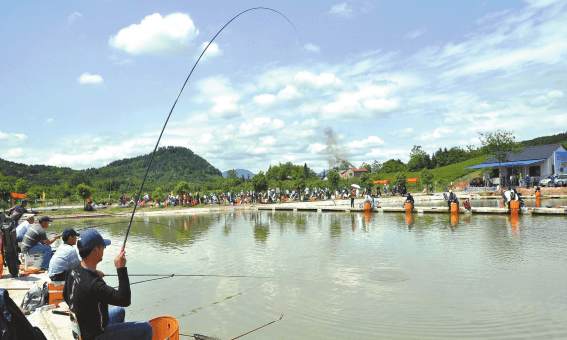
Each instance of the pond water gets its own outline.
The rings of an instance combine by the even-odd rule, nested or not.
[[[181,333],[206,335],[229,339],[277,319],[283,313],[283,319],[246,336],[245,339],[481,339],[536,339],[567,338],[567,251],[567,220],[562,216],[524,216],[511,220],[509,216],[468,215],[451,220],[449,215],[372,214],[368,219],[364,214],[288,212],[235,212],[194,216],[157,217],[137,219],[126,244],[129,274],[201,274],[263,276],[274,278],[173,277],[132,285],[133,303],[127,310],[127,320],[146,320],[164,314],[179,318]],[[113,258],[119,253],[128,219],[55,221],[49,231],[59,231],[71,226],[77,229],[95,224],[101,233],[113,241],[99,267],[107,274],[115,273]],[[131,277],[131,283],[157,277]],[[107,284],[116,285],[116,278],[106,277]]]
[[[554,208],[558,206],[567,206],[567,199],[543,199],[536,201],[536,199],[526,198],[524,200],[526,207],[539,207],[546,208],[544,207]],[[503,206],[503,199],[474,199],[470,201],[472,207],[498,207]],[[417,207],[421,206],[426,207],[446,207],[447,205],[444,200],[424,201],[420,201],[419,198],[416,198],[415,206]],[[401,201],[388,198],[384,199],[377,198],[381,206],[385,207],[402,206]],[[459,202],[462,204],[463,198],[459,198]]]

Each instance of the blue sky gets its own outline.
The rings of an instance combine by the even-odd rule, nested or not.
[[[237,18],[217,38],[195,70],[176,107],[160,145],[186,146],[221,170],[244,168],[256,172],[279,162],[306,163],[317,171],[328,167],[325,130],[332,129],[339,147],[354,165],[397,158],[407,161],[412,146],[420,145],[430,153],[441,147],[480,145],[478,133],[499,129],[514,130],[518,141],[567,131],[567,2],[548,0],[512,1],[210,1],[138,1],[84,0],[80,1],[28,1],[3,3],[0,15],[1,28],[0,79],[0,158],[24,164],[46,164],[81,169],[102,166],[115,160],[151,152],[175,98],[203,47],[228,20],[245,9],[262,5],[282,12],[294,25],[300,37],[283,17],[266,10],[251,11]]]

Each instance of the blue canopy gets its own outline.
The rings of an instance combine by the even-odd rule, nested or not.
[[[499,164],[500,163],[485,163],[478,165],[465,168],[466,169],[477,169],[487,167],[496,168],[494,167],[502,166],[506,167],[507,166],[511,166],[526,165],[535,163],[547,160],[544,158],[545,159],[529,160],[523,161],[503,162]]]

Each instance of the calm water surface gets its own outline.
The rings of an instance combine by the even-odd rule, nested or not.
[[[564,217],[522,217],[514,221],[507,216],[475,215],[452,220],[449,215],[432,215],[374,214],[368,220],[363,214],[242,212],[223,214],[136,219],[126,247],[129,274],[203,274],[269,276],[274,278],[174,277],[132,285],[133,303],[127,310],[127,320],[146,320],[164,314],[179,318],[181,333],[195,333],[229,339],[276,319],[283,313],[282,320],[246,336],[246,339],[502,339],[567,338],[567,251],[567,223]],[[71,226],[78,228],[99,223],[98,230],[112,241],[99,268],[108,274],[115,273],[112,259],[117,255],[124,237],[127,219],[60,221],[52,223],[51,232]],[[116,278],[106,277],[107,284],[116,285]],[[131,283],[152,278],[131,277]]]

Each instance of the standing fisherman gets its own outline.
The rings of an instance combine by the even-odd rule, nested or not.
[[[22,199],[21,203],[20,204],[15,206],[14,208],[10,209],[12,222],[16,224],[17,225],[21,217],[26,213],[38,213],[31,210],[27,210],[26,207],[28,202],[26,199]]]

